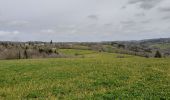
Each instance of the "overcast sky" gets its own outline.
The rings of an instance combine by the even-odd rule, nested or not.
[[[54,41],[96,41],[133,40],[137,40],[141,39],[170,37],[170,0],[0,0],[0,41],[6,40],[11,41],[47,41],[53,40]]]

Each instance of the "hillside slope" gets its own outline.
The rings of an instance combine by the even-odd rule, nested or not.
[[[170,99],[170,62],[170,58],[162,59],[148,58],[148,59],[140,57],[110,53],[105,53],[83,50],[69,50],[65,49],[60,52],[68,52],[66,53],[72,55],[76,52],[79,55],[75,58],[66,58],[44,59],[38,59],[16,60],[0,60],[0,99],[11,99],[15,100],[22,99],[59,99],[68,100],[72,99],[81,100],[79,99],[86,100],[102,100],[104,99],[109,100],[117,98],[124,99],[151,99],[155,100],[164,99]]]

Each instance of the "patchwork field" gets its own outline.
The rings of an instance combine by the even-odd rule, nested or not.
[[[84,50],[74,50],[64,49],[59,51],[64,54],[71,55],[69,58],[38,59],[16,60],[0,60],[0,100],[8,100],[31,99],[38,99],[42,100],[46,99],[53,100],[68,100],[72,99],[77,100],[97,100],[130,99],[128,100],[137,99],[147,99],[160,100],[170,99],[170,58],[163,58],[159,59],[151,58],[145,58],[133,56],[110,53],[99,52]]]

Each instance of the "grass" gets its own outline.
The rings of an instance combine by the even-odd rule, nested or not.
[[[86,55],[96,53],[95,51],[86,50],[82,50],[68,49],[59,49],[58,51],[63,54],[73,56],[88,56]]]
[[[168,58],[159,59],[149,58],[144,58],[126,55],[124,58],[116,58],[119,54],[94,52],[94,51],[64,49],[59,52],[70,54],[74,54],[76,53],[86,56],[83,58],[67,58],[45,59],[39,59],[17,60],[0,60],[0,99],[10,100],[27,99],[38,99],[43,100],[47,99],[52,100],[60,99],[67,100],[73,99],[74,100],[101,100],[126,99],[130,100],[135,99],[147,99],[160,100],[170,99],[170,59]]]

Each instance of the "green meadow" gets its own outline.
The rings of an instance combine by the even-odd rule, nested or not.
[[[113,99],[120,100],[166,100],[170,99],[170,58],[163,58],[159,59],[153,58],[146,58],[134,56],[119,54],[112,53],[98,52],[87,50],[62,49],[58,51],[66,55],[70,55],[70,57],[66,58],[33,59],[11,60],[0,60],[0,100],[18,100],[22,99],[30,100],[34,99],[41,100],[115,100]]]

